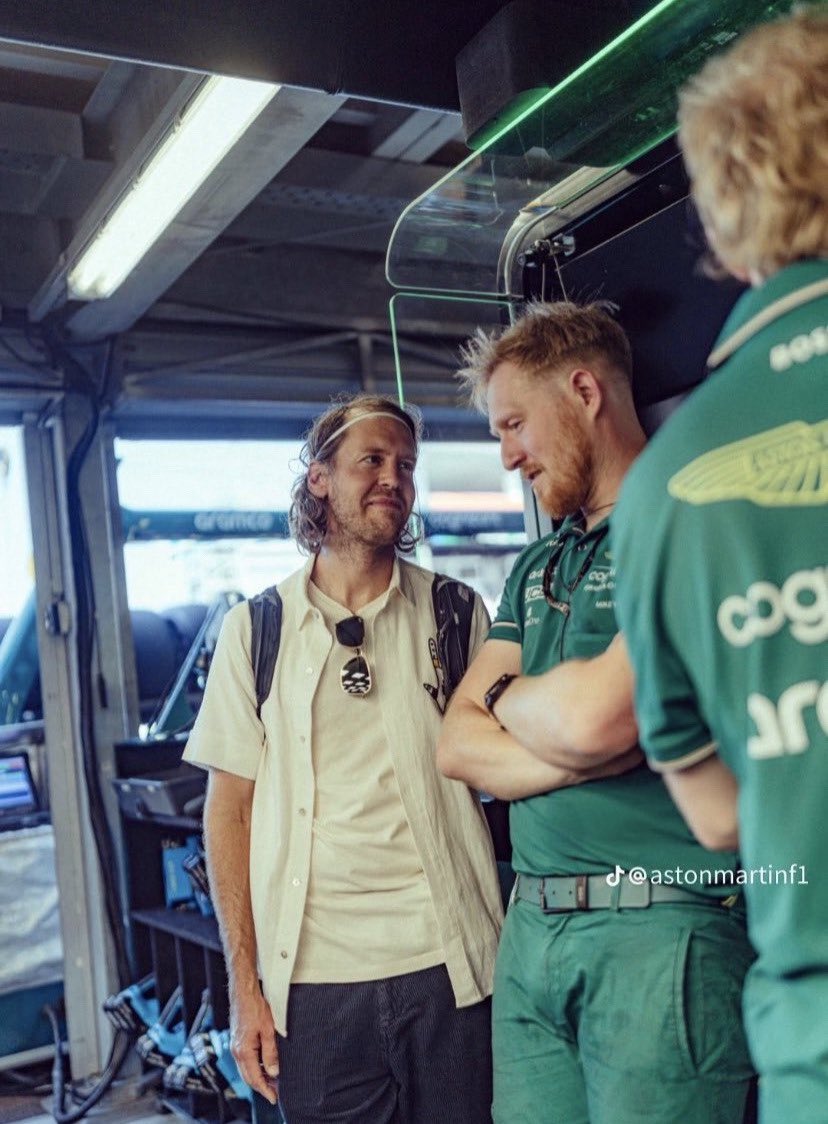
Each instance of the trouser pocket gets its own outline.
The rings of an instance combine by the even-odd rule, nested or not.
[[[715,916],[712,920],[697,926],[690,927],[681,932],[676,949],[673,997],[678,1045],[689,1074],[717,1076],[724,1080],[746,1079],[752,1074],[752,1067],[742,1020],[742,993],[745,974],[755,956],[741,927],[728,916]]]

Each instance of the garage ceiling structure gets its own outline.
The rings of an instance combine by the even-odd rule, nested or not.
[[[61,385],[64,349],[95,363],[99,340],[114,340],[107,389],[125,432],[177,432],[200,422],[211,433],[226,420],[230,401],[237,433],[261,427],[263,403],[321,403],[335,392],[366,387],[394,393],[394,368],[389,336],[384,258],[392,227],[405,206],[465,155],[454,68],[455,55],[504,2],[487,0],[459,3],[279,3],[190,0],[113,4],[110,0],[2,3],[0,9],[0,334],[4,415],[10,420],[31,399],[30,389],[49,393]],[[76,305],[66,298],[66,274],[76,255],[201,81],[204,70],[288,83],[124,285],[108,300]],[[410,339],[412,397],[436,407],[456,405],[450,372],[455,339],[466,326],[420,324]],[[308,407],[279,410],[279,417],[306,419]]]
[[[73,384],[73,360],[94,371],[122,434],[154,435],[233,433],[293,433],[334,393],[362,388],[396,392],[384,264],[389,237],[402,210],[466,156],[456,70],[457,57],[494,16],[524,30],[523,51],[551,84],[652,5],[644,0],[421,0],[416,5],[395,0],[181,0],[114,3],[110,0],[0,0],[0,417],[10,420]],[[113,296],[85,304],[68,300],[66,278],[71,265],[196,91],[206,71],[283,83],[271,103]],[[458,342],[473,326],[468,316],[434,304],[427,315],[403,324],[400,341],[408,397],[425,408],[432,436],[479,435],[483,428],[458,402],[452,379]],[[685,261],[653,267],[647,241],[624,250],[624,285],[592,262],[572,290],[610,296],[630,307],[633,337],[643,324],[672,341],[684,328],[658,322],[680,302],[677,286],[692,277],[697,248],[684,243],[684,211],[675,213],[669,235]],[[688,381],[641,348],[644,402],[670,397]],[[700,333],[698,310],[686,322],[703,354],[734,294],[715,297]],[[530,21],[540,7],[547,21],[540,46]]]

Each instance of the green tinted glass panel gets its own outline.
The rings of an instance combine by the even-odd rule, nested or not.
[[[461,365],[460,344],[480,327],[488,331],[506,326],[511,322],[511,307],[507,301],[420,293],[398,293],[390,300],[390,314],[399,400],[421,406],[453,407],[461,402],[461,390],[453,375]]]
[[[550,235],[635,180],[637,172],[624,170],[675,131],[676,91],[710,54],[728,45],[743,29],[788,11],[792,0],[663,0],[553,88],[520,99],[474,138],[479,149],[407,208],[399,220],[388,248],[387,273],[391,285],[404,289],[497,295],[510,290],[517,251],[531,238]]]

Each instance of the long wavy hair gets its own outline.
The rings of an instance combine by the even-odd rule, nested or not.
[[[308,486],[308,473],[312,462],[331,464],[348,431],[331,440],[331,435],[352,418],[359,416],[369,416],[378,412],[394,414],[406,425],[418,450],[422,434],[422,421],[419,411],[413,406],[402,407],[393,398],[362,393],[335,401],[329,409],[317,418],[306,435],[299,457],[302,467],[292,486],[289,522],[291,533],[300,550],[306,554],[315,554],[320,550],[327,530],[327,501],[313,495]],[[411,554],[422,534],[422,524],[419,516],[412,513],[394,545],[398,552]]]

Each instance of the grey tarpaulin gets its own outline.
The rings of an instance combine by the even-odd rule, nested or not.
[[[52,825],[42,826],[0,834],[0,994],[60,981],[63,975],[63,957],[58,908],[58,894],[55,870],[55,849]]]

